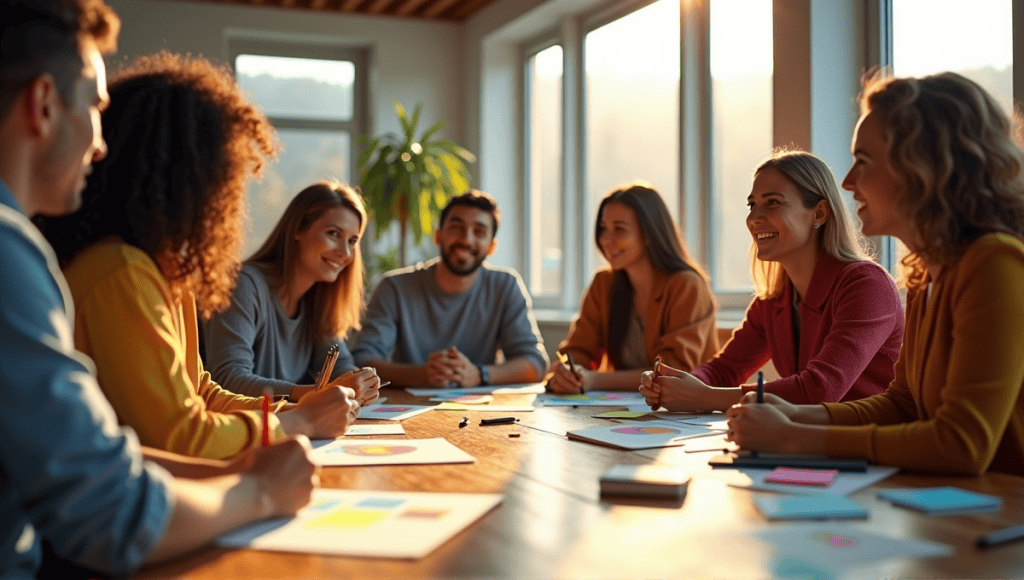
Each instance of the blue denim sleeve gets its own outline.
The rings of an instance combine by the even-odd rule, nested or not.
[[[166,531],[173,507],[168,474],[157,466],[144,463],[135,433],[118,427],[115,415],[98,386],[90,359],[74,350],[72,328],[60,289],[62,281],[53,261],[20,231],[0,223],[0,431],[0,577],[37,565],[41,539],[48,539],[58,557],[108,574],[125,575],[140,567]]]

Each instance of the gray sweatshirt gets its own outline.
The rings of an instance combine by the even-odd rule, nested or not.
[[[352,353],[357,364],[364,365],[374,359],[417,365],[424,364],[430,354],[454,346],[476,364],[493,364],[499,348],[507,360],[523,356],[532,363],[541,377],[546,372],[548,361],[538,327],[531,310],[531,299],[519,275],[511,269],[482,265],[473,286],[465,292],[453,294],[442,291],[436,282],[434,270],[437,266],[438,258],[428,262],[389,272],[376,288],[365,315],[363,327]]]
[[[288,317],[280,301],[259,269],[248,264],[241,270],[230,308],[225,312],[215,315],[203,325],[206,369],[211,373],[213,380],[229,391],[252,396],[259,396],[267,386],[276,394],[288,394],[295,384],[311,384],[319,373],[330,346],[337,343],[341,349],[331,379],[355,368],[352,357],[342,337],[316,345],[306,338],[305,324],[314,314],[301,306],[295,318]]]

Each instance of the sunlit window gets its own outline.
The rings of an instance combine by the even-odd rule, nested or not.
[[[554,45],[536,53],[527,60],[527,182],[529,201],[529,221],[530,235],[527,241],[529,252],[529,290],[534,297],[559,296],[563,287],[563,224],[561,173],[562,151],[562,92],[563,54],[561,46]]]
[[[679,146],[680,4],[678,0],[661,0],[588,33],[584,42],[585,79],[586,191],[595,210],[602,196],[615,186],[638,179],[649,181],[662,196],[677,222],[679,202]],[[588,267],[596,267],[605,263],[591,242]],[[593,240],[594,215],[586,215],[587,241]]]
[[[712,0],[710,7],[710,58],[712,85],[713,166],[710,239],[711,243],[711,278],[716,292],[745,292],[751,289],[749,258],[751,238],[746,226],[746,198],[749,194],[753,170],[770,152],[773,144],[772,113],[773,97],[773,0]]]
[[[250,223],[244,254],[249,255],[262,243],[294,196],[306,186],[324,179],[334,179],[349,183],[353,179],[352,164],[352,146],[355,111],[355,63],[348,61],[245,54],[239,54],[235,59],[235,73],[239,84],[264,111],[276,127],[282,148],[279,159],[265,168],[262,181],[252,184],[248,196]]]

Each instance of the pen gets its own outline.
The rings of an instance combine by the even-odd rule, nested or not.
[[[469,417],[463,416],[458,425],[459,429],[465,428],[468,424],[468,418]]]
[[[339,348],[337,344],[335,344],[328,350],[328,354],[325,360],[315,386],[313,392],[317,392],[323,388],[328,382],[339,354]]]
[[[757,396],[757,403],[764,403],[764,376],[762,371],[758,371]]]
[[[263,423],[262,438],[262,447],[270,447],[270,428],[269,424],[270,406],[272,396],[270,389],[265,389],[262,398]]]
[[[516,418],[512,416],[504,416],[506,417],[489,418],[481,419],[480,424],[482,426],[487,425],[508,424],[516,422]]]
[[[978,538],[977,543],[977,547],[982,548],[993,547],[999,545],[1024,539],[1024,525],[1019,525],[998,530],[985,535]]]
[[[657,355],[654,362],[653,371],[652,385],[655,385],[660,375],[660,367],[662,363],[662,359],[660,355]],[[657,404],[652,406],[652,410],[655,410],[660,407],[660,393],[659,395],[659,400]]]
[[[385,387],[390,385],[391,383],[391,381],[384,381],[380,383],[379,387]]]
[[[567,351],[563,353],[561,350],[558,354],[560,359],[562,363],[567,365],[571,373],[575,376],[575,364],[572,358],[570,353]],[[581,382],[580,389],[580,394],[585,394],[585,390]]]

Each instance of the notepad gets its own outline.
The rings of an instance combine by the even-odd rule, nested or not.
[[[780,483],[826,487],[832,484],[838,476],[838,470],[807,469],[798,468],[778,467],[766,477],[764,481],[770,483]]]
[[[624,495],[642,497],[659,497],[680,498],[685,495],[690,476],[686,470],[678,467],[662,465],[645,465],[617,464],[608,469],[600,478],[600,493],[606,495]]]
[[[889,501],[896,505],[913,509],[934,515],[995,511],[1001,508],[1002,502],[999,497],[973,492],[953,487],[938,487],[932,488],[898,489],[882,491],[878,494],[879,498]]]
[[[867,518],[868,512],[864,507],[844,497],[830,496],[772,496],[754,498],[759,511],[769,520],[822,519],[862,519]]]

